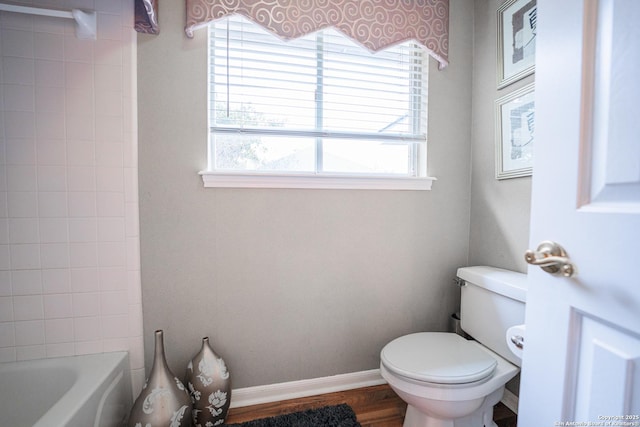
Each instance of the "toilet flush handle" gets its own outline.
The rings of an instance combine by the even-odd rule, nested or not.
[[[519,349],[523,349],[524,345],[524,337],[519,335],[515,335],[510,337],[511,342]]]
[[[525,259],[529,264],[539,266],[546,272],[553,274],[560,272],[566,277],[573,277],[576,273],[575,268],[564,249],[557,243],[550,241],[542,241],[539,245],[536,251],[528,250],[525,253]]]

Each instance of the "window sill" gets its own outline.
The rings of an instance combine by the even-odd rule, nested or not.
[[[256,173],[222,173],[206,171],[200,172],[205,187],[210,188],[277,188],[300,189],[350,189],[363,190],[430,190],[433,182],[437,178],[429,177],[414,178],[398,177],[370,177],[355,175],[280,174],[280,175]]]

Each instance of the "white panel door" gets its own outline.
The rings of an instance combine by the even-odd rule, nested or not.
[[[551,240],[563,246],[578,274],[571,278],[548,273],[536,266],[529,266],[529,286],[526,317],[527,331],[523,360],[518,426],[539,427],[567,425],[640,425],[640,0],[538,0],[538,23],[536,69],[536,132],[530,249],[536,249],[540,241]]]

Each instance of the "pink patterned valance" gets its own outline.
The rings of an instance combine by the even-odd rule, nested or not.
[[[134,6],[135,16],[134,28],[137,32],[151,34],[159,34],[158,17],[157,19],[158,7],[158,0],[135,0]]]
[[[236,13],[241,14],[257,23],[286,40],[296,38],[330,26],[334,27],[372,51],[377,51],[394,44],[413,39],[428,50],[440,63],[441,69],[448,64],[449,0],[186,0],[187,14],[186,30],[187,37],[193,37],[193,31],[214,20]]]

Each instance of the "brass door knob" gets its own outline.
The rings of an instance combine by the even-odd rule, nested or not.
[[[576,274],[576,270],[570,259],[569,259],[565,250],[558,243],[550,241],[542,241],[535,251],[529,249],[525,253],[525,259],[529,264],[539,266],[545,271],[552,274],[562,273],[563,276],[567,277],[571,277]]]

